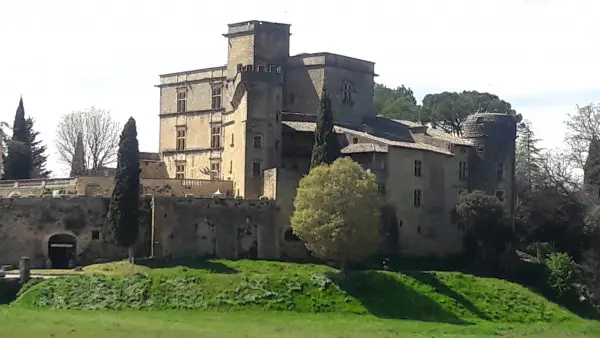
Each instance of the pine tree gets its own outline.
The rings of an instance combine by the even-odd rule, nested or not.
[[[33,160],[30,142],[30,138],[25,117],[25,112],[22,98],[21,98],[16,112],[13,127],[13,134],[11,139],[8,143],[7,151],[8,153],[5,160],[4,167],[4,174],[3,179],[12,180],[27,179],[31,178],[31,174],[33,169]]]
[[[41,143],[43,142],[37,139],[40,133],[33,128],[34,122],[33,118],[30,117],[26,119],[26,124],[29,137],[29,142],[32,154],[33,162],[33,167],[32,178],[47,178],[51,175],[51,171],[46,169],[47,159],[46,151],[47,147]]]
[[[139,146],[137,138],[136,122],[131,116],[121,133],[117,158],[117,166],[115,178],[115,184],[110,201],[108,213],[108,219],[114,231],[115,237],[118,245],[128,248],[128,256],[133,268],[133,247],[137,239],[138,235],[139,195],[140,197],[140,175]]]
[[[312,152],[311,163],[311,169],[323,163],[330,164],[332,163],[341,156],[341,150],[334,131],[333,115],[331,108],[331,101],[328,93],[324,90],[322,94],[319,106],[319,110],[317,116],[315,134],[315,140]]]

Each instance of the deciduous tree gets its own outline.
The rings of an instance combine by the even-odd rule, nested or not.
[[[566,128],[565,141],[569,151],[569,159],[574,165],[580,168],[584,168],[587,159],[589,147],[591,143],[600,141],[600,104],[590,104],[585,106],[578,106],[575,112],[568,114],[565,123]]]
[[[139,230],[138,228],[140,191],[140,177],[139,146],[137,138],[136,121],[131,117],[126,124],[121,134],[120,139],[117,160],[117,166],[115,178],[115,185],[112,194],[109,206],[108,217],[110,223],[113,227],[117,243],[121,246],[128,248],[129,260],[131,261],[133,270],[133,258],[134,252],[133,247],[136,242]]]
[[[308,249],[317,257],[328,260],[337,261],[343,273],[349,263],[360,262],[376,251],[380,243],[380,196],[378,192],[376,180],[374,175],[362,169],[360,165],[348,158],[341,158],[329,165],[323,165],[315,167],[300,182],[294,204],[295,210],[291,220],[291,226],[295,234],[304,241]]]
[[[115,163],[119,140],[119,123],[113,120],[109,111],[92,107],[86,110],[69,113],[62,116],[57,126],[55,142],[58,154],[59,160],[70,168],[72,166],[72,162],[76,148],[78,135],[81,134],[83,138],[85,161],[89,173]]]

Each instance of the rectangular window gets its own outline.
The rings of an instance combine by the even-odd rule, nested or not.
[[[176,131],[176,150],[179,151],[185,150],[186,144],[186,131],[185,127],[178,127]]]
[[[260,135],[255,135],[253,139],[253,145],[255,149],[259,149],[262,148],[262,136]]]
[[[346,81],[343,82],[342,91],[342,102],[345,103],[352,104],[353,102],[353,98],[354,90],[352,82]]]
[[[465,147],[460,147],[460,153],[464,154],[465,152],[466,154],[466,150],[467,151]]]
[[[232,172],[233,162],[234,161],[230,160],[229,172],[231,175]]]
[[[187,92],[186,88],[177,88],[177,112],[185,112],[186,110],[187,96]]]
[[[503,163],[498,163],[497,168],[497,179],[498,181],[502,181],[504,178],[504,168]]]
[[[417,207],[421,206],[422,192],[421,190],[417,189],[418,190],[414,190],[413,199],[413,203],[415,207]]]
[[[422,162],[419,160],[415,160],[414,163],[414,175],[417,177],[421,177],[422,175]]]
[[[252,176],[255,177],[260,176],[261,174],[261,163],[257,161],[254,161],[252,164]]]
[[[92,233],[92,240],[100,240],[100,231],[96,230],[93,230]]]
[[[459,162],[459,179],[462,180],[466,180],[468,176],[467,175],[467,162]]]
[[[499,201],[504,201],[505,195],[504,191],[503,190],[500,190],[496,191],[496,196]]]
[[[211,179],[217,179],[220,175],[220,163],[218,162],[211,162],[210,165],[210,175]]]
[[[211,148],[220,148],[221,132],[221,128],[219,127],[211,127]]]
[[[176,179],[184,179],[185,177],[185,165],[183,164],[177,164],[176,167]]]
[[[212,101],[211,105],[212,109],[221,109],[222,107],[222,84],[217,84],[213,85],[211,90],[212,94]]]

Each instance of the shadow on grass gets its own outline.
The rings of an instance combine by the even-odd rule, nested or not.
[[[380,318],[413,320],[466,325],[472,324],[458,317],[453,313],[445,309],[432,299],[413,289],[391,274],[378,271],[353,271],[346,273],[345,277],[338,273],[329,273],[328,277],[339,287],[351,296],[358,300],[370,313]]]
[[[0,305],[7,305],[16,300],[19,291],[21,287],[21,285],[18,279],[0,279]]]
[[[453,299],[474,314],[481,319],[486,320],[490,320],[489,316],[488,316],[476,307],[472,302],[467,299],[462,295],[456,292],[450,288],[445,284],[438,279],[433,273],[417,271],[404,271],[403,273],[408,276],[409,276],[422,283],[430,286],[437,292]]]
[[[184,267],[192,269],[199,269],[221,274],[237,274],[239,271],[222,263],[214,261],[210,259],[202,257],[196,257],[192,258],[172,259],[148,259],[136,260],[136,264],[154,269],[161,268],[165,268]]]

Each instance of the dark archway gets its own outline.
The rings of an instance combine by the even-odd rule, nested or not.
[[[48,241],[48,258],[51,263],[51,268],[56,269],[68,269],[74,266],[76,255],[76,238],[72,235],[62,233],[64,234],[57,234],[50,237]]]

